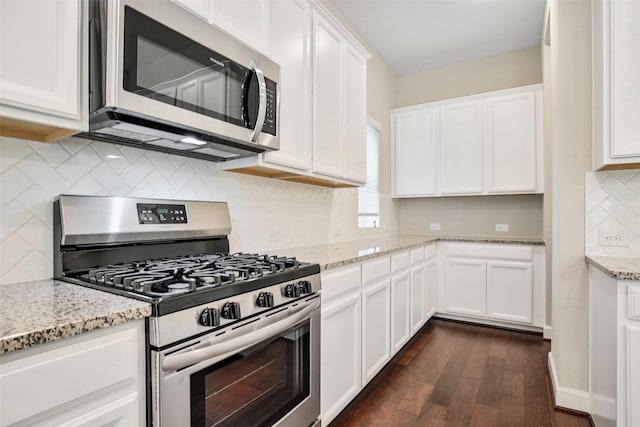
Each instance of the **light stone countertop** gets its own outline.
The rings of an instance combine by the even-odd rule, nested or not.
[[[625,280],[640,280],[640,258],[622,257],[592,256],[585,256],[587,262],[602,271],[609,276],[613,278]]]
[[[62,339],[100,328],[104,328],[151,316],[151,305],[145,302],[100,291],[81,286],[53,280],[45,280],[36,282],[0,285],[0,354],[11,352],[43,343]]]
[[[400,235],[394,236],[365,239],[311,246],[274,250],[270,251],[273,255],[294,256],[300,261],[311,262],[320,264],[321,270],[325,270],[337,268],[377,257],[439,241],[502,244],[545,245],[544,239],[528,238],[511,238],[467,236],[429,236]]]

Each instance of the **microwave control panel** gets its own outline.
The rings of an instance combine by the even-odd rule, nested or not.
[[[137,209],[139,224],[173,224],[188,223],[185,205],[161,204],[141,204],[137,204]]]
[[[277,95],[277,84],[269,79],[265,79],[266,83],[266,112],[264,124],[262,130],[263,133],[267,133],[276,136],[276,129]]]

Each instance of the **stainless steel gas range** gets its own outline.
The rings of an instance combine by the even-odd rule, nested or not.
[[[226,203],[61,195],[54,202],[54,273],[58,279],[150,302],[154,312],[147,322],[148,425],[163,427],[182,426],[311,426],[319,424],[320,269],[318,265],[301,262],[294,258],[229,252],[228,236],[231,224]]]

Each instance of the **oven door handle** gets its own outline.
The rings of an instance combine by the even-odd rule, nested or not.
[[[220,342],[212,342],[207,347],[194,350],[179,354],[168,356],[162,361],[162,367],[165,372],[170,372],[179,370],[192,365],[206,361],[210,364],[216,363],[225,359],[243,350],[259,343],[269,338],[285,331],[306,318],[321,305],[318,297],[314,302],[297,311],[293,311],[290,307],[289,315],[285,318],[267,326],[241,336]]]

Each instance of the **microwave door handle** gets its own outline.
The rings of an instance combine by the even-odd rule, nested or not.
[[[257,117],[255,126],[251,134],[251,142],[257,142],[263,127],[266,115],[266,106],[267,102],[266,83],[263,71],[260,69],[254,61],[251,61],[250,66],[251,70],[255,73],[258,81],[259,91],[259,103]]]
[[[174,355],[168,356],[162,361],[162,369],[166,372],[173,372],[198,363],[207,361],[210,364],[216,363],[225,359],[243,350],[281,333],[295,325],[306,318],[321,305],[319,298],[315,301],[297,312],[289,309],[290,314],[285,318],[265,327],[235,338],[220,342],[212,341],[207,347]]]

